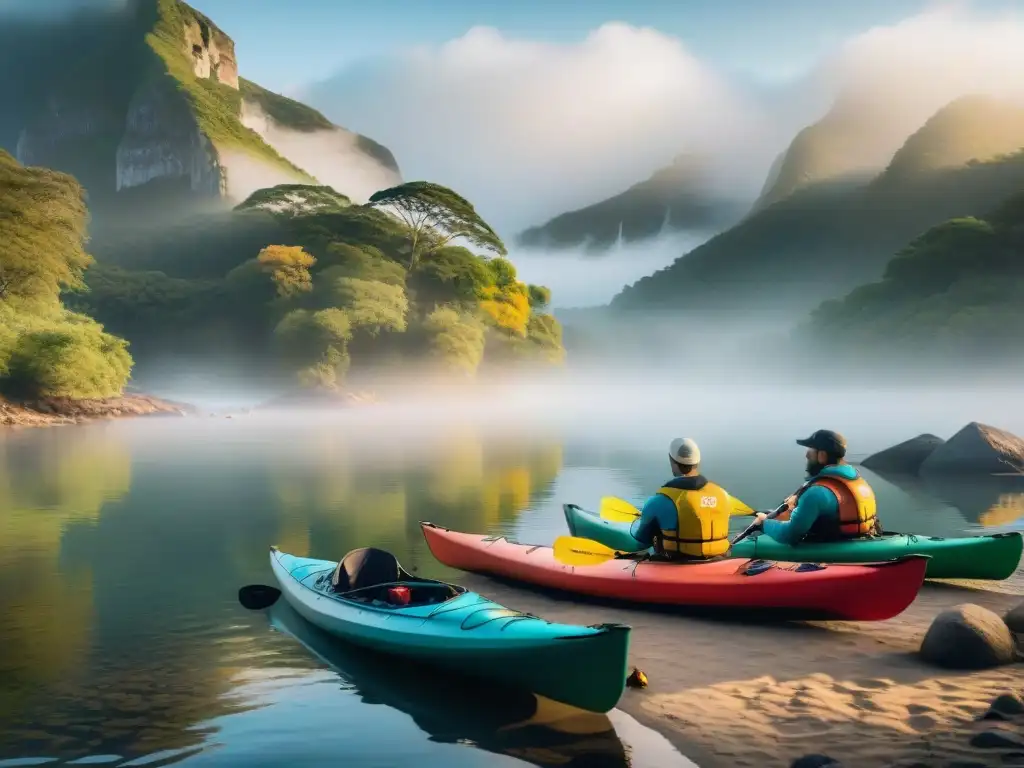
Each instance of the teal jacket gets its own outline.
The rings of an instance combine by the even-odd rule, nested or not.
[[[839,509],[838,501],[834,493],[822,486],[812,485],[800,496],[797,505],[793,510],[788,521],[765,520],[763,524],[763,533],[781,544],[792,545],[799,543],[818,519],[827,515],[838,519]],[[858,474],[855,468],[847,464],[826,466],[817,476],[836,476],[851,480],[857,479]]]
[[[645,503],[638,518],[631,524],[630,533],[638,542],[647,547],[652,546],[657,535],[662,531],[670,531],[678,529],[678,515],[675,503],[667,497],[659,493],[649,498]],[[685,477],[674,477],[662,487],[690,490],[699,490],[708,484],[707,479],[701,475]]]

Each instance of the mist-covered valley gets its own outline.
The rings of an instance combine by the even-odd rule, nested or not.
[[[611,20],[576,40],[536,41],[481,24],[443,43],[408,47],[313,72],[284,94],[246,79],[246,58],[261,60],[250,39],[237,40],[213,18],[180,3],[139,1],[5,7],[7,49],[0,71],[23,72],[19,64],[58,44],[70,57],[4,80],[1,142],[15,164],[69,171],[86,191],[88,211],[80,226],[89,260],[38,278],[56,288],[65,305],[129,342],[130,363],[108,361],[79,388],[43,383],[7,387],[10,392],[111,394],[128,366],[135,384],[150,387],[162,377],[245,382],[261,391],[385,381],[420,369],[457,377],[533,376],[538,366],[566,367],[580,375],[609,366],[647,365],[654,375],[673,377],[695,345],[727,361],[706,375],[727,380],[734,365],[785,381],[824,358],[850,382],[1001,381],[1018,373],[1019,262],[1015,259],[1024,185],[1024,91],[1008,74],[1019,62],[1024,27],[1012,12],[940,7],[850,35],[791,78],[769,79],[704,59],[671,33]],[[374,193],[421,179],[453,194],[406,237],[401,216],[423,201],[371,202]],[[15,361],[32,356],[31,334],[58,321],[28,321],[7,344]],[[129,67],[99,54],[115,41],[136,63]],[[441,225],[459,199],[470,206],[452,230]],[[43,297],[32,275],[18,301],[37,302]]]
[[[1024,587],[1019,562],[1024,509],[1024,335],[1024,14],[1003,0],[938,6],[910,3],[608,3],[245,2],[235,0],[9,0],[0,3],[0,616],[0,764],[55,761],[221,765],[494,765],[645,767],[773,766],[822,749],[855,765],[997,762],[1000,725],[982,712],[1020,684],[1014,665],[949,675],[915,658],[936,615],[984,619],[984,638],[1002,638]],[[737,538],[755,509],[776,509],[813,471],[801,437],[835,429],[876,504],[857,505],[857,531],[876,514],[871,534],[846,543]],[[328,630],[378,617],[367,655],[286,608],[300,569],[334,573],[340,557],[366,546],[387,551],[412,575],[458,585],[443,602],[469,612],[360,602],[323,584],[315,605],[356,609]],[[709,562],[670,565],[597,547],[640,548],[631,513],[679,471],[666,453],[684,435],[699,444],[699,471],[733,506],[708,513],[696,544]],[[555,574],[561,594],[544,594],[483,577],[442,549],[444,541]],[[383,641],[414,615],[400,641],[457,662],[436,675],[421,656],[408,666]],[[619,607],[582,598],[588,571],[632,591]],[[670,612],[642,608],[657,590],[674,596]],[[527,695],[497,693],[495,671]],[[696,605],[734,612],[727,619],[688,610]],[[548,664],[569,635],[575,651]],[[663,649],[687,648],[683,665]],[[594,683],[611,693],[586,702]]]

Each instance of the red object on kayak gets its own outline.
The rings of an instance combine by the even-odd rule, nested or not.
[[[808,618],[868,621],[889,619],[901,613],[913,602],[924,580],[928,557],[917,554],[875,564],[842,564],[814,565],[767,562],[742,558],[699,563],[674,563],[613,559],[594,565],[566,565],[555,558],[552,547],[522,544],[505,538],[455,532],[428,522],[421,522],[421,528],[434,558],[450,567],[522,581],[542,587],[638,603],[735,609],[767,609]]]
[[[391,587],[388,591],[388,601],[390,604],[401,605],[408,605],[410,601],[410,591],[408,587],[401,586],[397,587]]]

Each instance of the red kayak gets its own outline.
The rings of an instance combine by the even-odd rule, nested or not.
[[[818,565],[769,562],[744,558],[684,564],[617,558],[593,565],[567,565],[556,559],[552,547],[522,544],[505,538],[455,532],[428,522],[421,522],[422,532],[434,557],[449,567],[516,580],[543,587],[627,602],[709,608],[763,609],[810,618],[867,621],[889,619],[901,613],[913,602],[924,580],[929,557],[915,554],[876,564],[838,564]]]

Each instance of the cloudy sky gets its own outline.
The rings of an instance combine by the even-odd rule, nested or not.
[[[723,190],[749,199],[757,195],[772,161],[801,128],[820,118],[841,90],[886,95],[882,114],[911,132],[943,105],[965,93],[1017,94],[1024,81],[1024,4],[1016,0],[964,0],[950,3],[921,0],[419,0],[244,0],[191,0],[235,39],[242,74],[266,87],[303,99],[342,125],[380,140],[395,153],[406,179],[426,179],[451,186],[469,198],[506,239],[523,228],[619,192],[669,163],[676,153],[693,150],[715,160]],[[674,245],[664,255],[619,256],[607,290],[641,276],[676,250]],[[69,5],[125,0],[0,0],[0,11],[19,7],[52,13]],[[600,280],[596,264],[587,281]]]
[[[688,150],[725,157],[727,182],[742,195],[757,194],[772,159],[801,127],[821,116],[841,82],[900,83],[925,116],[958,94],[998,79],[1001,70],[1016,77],[1024,63],[1024,27],[1010,0],[992,0],[938,4],[921,0],[860,0],[856,3],[803,0],[666,1],[662,0],[391,0],[377,4],[343,0],[194,0],[194,4],[234,37],[243,74],[266,87],[303,98],[341,124],[380,140],[395,152],[406,178],[424,178],[447,184],[466,194],[502,231],[516,230],[617,192],[668,163],[677,152]]]

